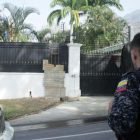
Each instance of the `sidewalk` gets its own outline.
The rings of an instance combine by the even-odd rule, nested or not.
[[[105,116],[107,115],[108,105],[110,101],[113,97],[99,97],[95,96],[93,97],[82,97],[81,96],[80,101],[72,102],[65,102],[59,105],[58,106],[48,110],[44,111],[39,114],[32,115],[23,117],[15,120],[14,120],[8,122],[12,125],[26,125],[44,123],[49,122],[66,120],[77,119],[87,118],[92,117],[96,117]]]

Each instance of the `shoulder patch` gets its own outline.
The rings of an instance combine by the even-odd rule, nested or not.
[[[121,81],[118,85],[116,92],[117,93],[127,90],[126,89],[128,81],[129,80],[125,79]]]

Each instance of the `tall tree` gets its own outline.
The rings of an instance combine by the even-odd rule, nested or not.
[[[35,8],[28,7],[24,8],[25,7],[18,7],[10,3],[4,3],[3,5],[5,9],[7,9],[10,13],[13,20],[14,28],[14,32],[16,39],[17,42],[17,38],[19,31],[21,31],[25,29],[33,30],[32,29],[32,25],[28,24],[25,23],[26,18],[30,15],[30,14],[35,13],[39,14],[39,11]]]
[[[71,26],[71,30],[70,35],[71,36],[73,32],[73,24],[75,23],[76,28],[79,24],[79,17],[83,15],[86,11],[94,9],[93,8],[93,7],[88,5],[88,1],[86,0],[53,0],[53,1],[50,6],[53,8],[54,7],[58,5],[62,7],[61,9],[55,10],[53,12],[52,11],[48,17],[47,21],[48,21],[50,25],[53,23],[54,19],[58,20],[57,21],[57,24],[59,24],[61,20],[65,18],[66,16],[70,16],[70,22],[69,22]],[[72,43],[72,36],[70,40]]]

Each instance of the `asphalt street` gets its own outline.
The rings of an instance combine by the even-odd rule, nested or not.
[[[107,124],[107,122],[97,122],[99,123],[95,123],[83,125],[79,125],[68,127],[59,127],[51,129],[46,129],[30,130],[26,130],[22,131],[20,130],[16,130],[15,135],[15,140],[116,140],[114,133],[111,131]]]

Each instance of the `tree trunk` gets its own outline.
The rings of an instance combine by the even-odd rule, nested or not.
[[[71,24],[70,27],[70,43],[73,43],[73,35],[72,37],[73,31],[73,24]]]

